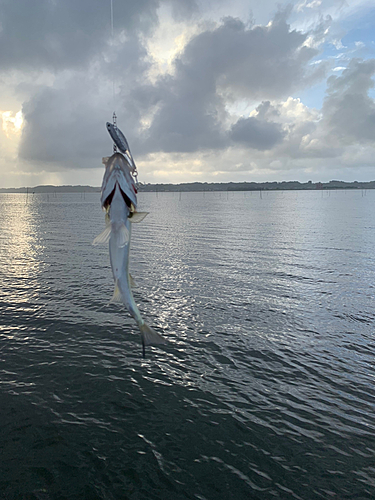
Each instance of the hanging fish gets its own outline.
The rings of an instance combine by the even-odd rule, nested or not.
[[[102,233],[94,239],[93,244],[96,245],[109,242],[110,263],[115,284],[115,289],[111,302],[119,302],[124,304],[131,315],[135,320],[140,330],[143,349],[143,356],[145,356],[145,346],[166,343],[165,339],[145,323],[141,316],[133,297],[131,287],[132,278],[129,273],[129,259],[131,228],[131,223],[141,222],[148,212],[136,212],[137,202],[135,183],[131,174],[132,168],[127,158],[120,153],[114,153],[111,157],[102,159],[105,163],[105,171],[101,191],[101,203],[106,212],[106,227]]]

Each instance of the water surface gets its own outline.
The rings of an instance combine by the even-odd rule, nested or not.
[[[0,500],[189,499],[207,500],[248,499],[371,499],[375,497],[374,376],[375,191],[358,191],[250,193],[140,193],[139,210],[151,212],[143,223],[132,226],[131,272],[137,284],[134,294],[144,319],[171,342],[164,348],[149,348],[146,359],[142,359],[140,341],[134,322],[122,307],[106,304],[114,291],[107,247],[91,247],[91,241],[105,227],[98,194],[0,194],[0,314]]]

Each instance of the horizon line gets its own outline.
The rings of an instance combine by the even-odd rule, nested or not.
[[[155,183],[139,183],[139,191],[145,191],[159,186],[171,188],[201,186],[208,186],[217,188],[230,186],[235,187],[254,187],[269,186],[272,191],[272,186],[285,187],[293,185],[295,190],[298,186],[305,188],[316,189],[322,189],[328,186],[332,188],[336,188],[355,187],[359,188],[364,185],[369,188],[375,188],[375,180],[365,181],[345,181],[333,179],[326,182],[319,181],[315,182],[310,180],[302,182],[297,180],[281,181],[228,181],[216,182],[198,181],[175,183],[167,183],[163,182]],[[41,184],[36,186],[8,187],[0,187],[0,193],[13,192],[22,192],[37,191],[55,190],[68,189],[80,192],[89,191],[97,192],[101,190],[101,186],[94,186],[78,184],[74,185],[70,184],[55,185],[51,184]],[[84,191],[78,191],[79,189]]]

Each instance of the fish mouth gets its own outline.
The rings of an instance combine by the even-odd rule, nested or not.
[[[117,182],[115,186],[115,187],[112,191],[108,196],[104,202],[103,207],[107,210],[111,204],[114,195],[117,187],[118,187],[123,198],[130,212],[132,208],[132,203],[128,196],[127,196],[121,188]]]

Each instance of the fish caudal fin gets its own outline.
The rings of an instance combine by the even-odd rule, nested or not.
[[[143,357],[145,357],[145,346],[152,345],[164,344],[168,341],[164,338],[154,330],[151,328],[145,323],[139,327],[140,329],[142,341],[143,351]]]
[[[93,240],[92,244],[95,246],[100,245],[98,244],[103,244],[108,242],[111,234],[111,226],[112,225],[108,224],[102,233],[101,233]]]
[[[149,213],[150,212],[133,212],[131,216],[129,219],[131,223],[138,223],[142,221]]]
[[[109,303],[122,303],[122,296],[118,284],[116,280],[114,292],[112,297]]]

